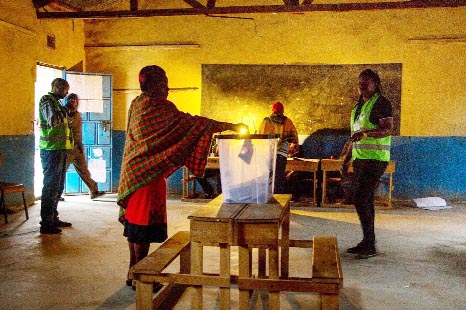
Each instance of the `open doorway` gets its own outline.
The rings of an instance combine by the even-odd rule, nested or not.
[[[57,67],[40,65],[38,64],[36,68],[35,95],[35,120],[37,125],[39,107],[38,106],[41,97],[51,91],[51,83],[55,78],[62,77],[64,71]],[[41,196],[41,192],[43,183],[43,178],[42,167],[40,159],[39,144],[39,130],[38,125],[34,127],[35,146],[34,169],[35,173],[34,178],[34,195],[37,199]]]
[[[51,83],[56,78],[63,78],[70,82],[70,92],[78,93],[80,100],[79,111],[82,117],[82,140],[85,156],[88,163],[91,176],[98,184],[98,191],[111,192],[112,188],[112,141],[111,137],[112,119],[112,78],[111,74],[77,72],[67,71],[63,68],[46,65],[37,64],[35,90],[35,113],[36,125],[38,118],[39,104],[41,97],[51,91]],[[64,194],[87,194],[88,189],[72,165],[66,172]],[[35,125],[35,153],[34,166],[35,170],[34,183],[34,194],[37,199],[41,196],[43,181],[42,165],[40,160],[39,141],[39,128]]]

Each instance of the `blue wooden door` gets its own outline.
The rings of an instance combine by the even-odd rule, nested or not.
[[[112,139],[111,135],[112,129],[112,77],[110,74],[76,72],[65,71],[64,78],[69,82],[70,86],[69,93],[76,93],[80,100],[79,110],[83,121],[82,130],[84,150],[86,158],[92,178],[97,182],[99,191],[111,192],[112,188]],[[87,193],[88,189],[84,182],[80,178],[73,165],[70,166],[66,174],[65,187],[65,193],[69,194],[78,193]]]

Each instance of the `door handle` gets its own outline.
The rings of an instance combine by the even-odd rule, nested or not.
[[[100,126],[101,125],[104,132],[106,132],[110,130],[110,128],[111,122],[107,120],[103,120],[105,121],[101,121],[101,122]]]

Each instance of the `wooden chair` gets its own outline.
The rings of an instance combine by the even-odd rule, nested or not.
[[[5,223],[8,223],[7,214],[7,209],[4,198],[6,194],[17,193],[21,193],[22,195],[23,202],[26,219],[27,221],[29,218],[27,204],[25,197],[25,193],[26,189],[24,185],[22,184],[16,183],[0,182],[0,193],[1,197],[0,202],[0,207],[3,208]]]
[[[29,218],[26,199],[25,198],[25,193],[26,189],[24,185],[22,184],[16,183],[0,182],[0,209],[3,209],[5,221],[5,223],[8,223],[7,214],[7,209],[5,204],[5,200],[4,198],[6,194],[17,193],[21,193],[22,195],[23,203],[27,221]],[[0,165],[2,165],[3,161],[3,159],[1,153],[0,154]]]

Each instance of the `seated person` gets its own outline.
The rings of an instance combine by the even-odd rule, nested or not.
[[[259,134],[277,134],[280,136],[277,148],[277,152],[275,168],[274,191],[275,194],[282,194],[286,192],[285,188],[286,182],[286,166],[288,157],[293,157],[299,150],[299,140],[296,128],[291,119],[284,115],[284,105],[280,102],[275,102],[272,106],[272,114],[269,116],[264,118],[260,125],[259,130]]]

